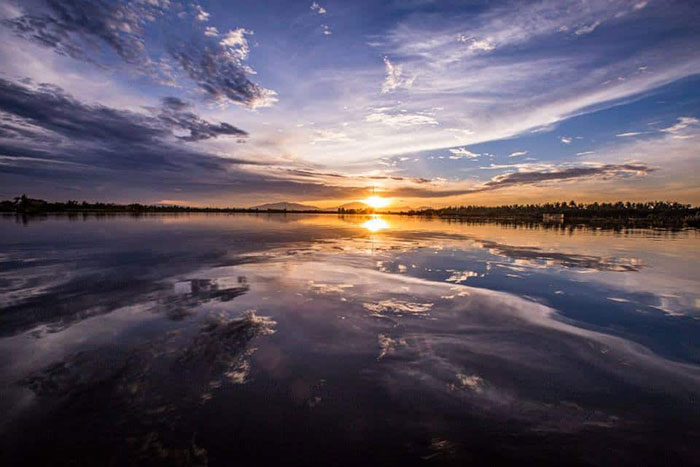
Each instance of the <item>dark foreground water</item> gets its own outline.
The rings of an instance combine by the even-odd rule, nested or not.
[[[689,465],[698,463],[700,446],[700,236],[698,231],[629,230],[625,231],[463,224],[405,218],[320,215],[159,215],[146,217],[0,218],[0,462],[4,465],[474,465]]]

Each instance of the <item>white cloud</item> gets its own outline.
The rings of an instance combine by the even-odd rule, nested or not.
[[[345,133],[341,131],[333,130],[316,130],[315,135],[312,141],[312,144],[325,143],[331,143],[346,142],[351,141],[351,138]]]
[[[404,127],[430,125],[439,125],[439,122],[434,118],[430,116],[420,114],[402,113],[373,112],[367,116],[365,120],[371,123],[379,123],[394,127]]]
[[[494,50],[495,46],[490,40],[486,39],[479,39],[461,34],[459,34],[457,38],[458,42],[466,44],[469,51],[489,51]]]
[[[307,137],[286,143],[313,162],[338,166],[384,156],[393,156],[452,147],[473,147],[477,143],[516,136],[538,128],[554,129],[562,120],[604,108],[700,71],[700,61],[687,40],[680,38],[681,47],[671,47],[663,41],[650,43],[616,60],[608,60],[617,45],[609,39],[588,48],[542,50],[542,43],[561,39],[560,26],[568,26],[569,41],[577,37],[573,33],[578,27],[600,21],[611,26],[607,32],[613,35],[624,26],[634,27],[641,14],[629,14],[622,19],[613,20],[614,14],[623,9],[629,12],[634,2],[625,4],[599,0],[589,0],[586,8],[575,8],[569,3],[550,1],[527,2],[516,11],[499,7],[488,8],[467,24],[464,18],[417,14],[402,20],[375,41],[380,57],[387,57],[378,76],[379,69],[358,70],[354,73],[319,70],[311,76],[313,85],[327,84],[339,93],[307,108],[310,119],[340,126],[343,121],[352,121],[353,129],[363,136],[333,148],[334,157],[329,161],[326,148],[309,146]],[[487,40],[498,50],[514,46],[525,53],[503,54],[470,51],[465,43],[458,42],[457,37],[462,33],[481,40]],[[640,65],[649,67],[644,74],[637,71]],[[570,148],[578,149],[572,133]],[[407,110],[406,115],[398,113],[399,106]],[[558,141],[560,135],[553,134],[552,141]],[[597,41],[594,35],[581,37]],[[250,124],[251,135],[257,124]],[[410,96],[403,90],[410,86]],[[426,109],[440,109],[431,114]],[[582,75],[581,69],[591,70]],[[618,82],[618,76],[627,78]]]
[[[507,157],[512,157],[510,158],[522,156],[528,154],[528,151],[517,151],[512,153]]]
[[[639,10],[642,9],[647,6],[648,1],[641,1],[637,3],[633,6],[634,11],[635,10]]]
[[[696,118],[692,117],[678,117],[678,123],[667,128],[661,129],[661,131],[673,135],[673,138],[678,139],[683,139],[690,138],[696,135],[693,133],[689,134],[686,130],[692,127],[698,126],[700,124],[700,120]]]
[[[630,137],[637,136],[645,133],[641,132],[627,132],[625,133],[621,133],[616,135],[616,137]]]
[[[221,45],[229,48],[239,60],[243,60],[247,58],[249,53],[249,46],[245,35],[250,35],[254,33],[241,27],[233,30],[229,30],[222,40],[220,42]]]
[[[386,69],[386,77],[382,85],[381,91],[383,94],[394,90],[400,87],[409,88],[413,85],[414,77],[407,77],[404,75],[402,66],[391,62],[388,57],[384,57],[384,61]]]
[[[580,152],[575,155],[579,156],[585,156],[595,154],[594,151],[583,151],[585,152]]]
[[[563,143],[568,145],[571,144],[572,140],[572,138],[570,137],[562,136],[561,138],[560,136],[560,141]]]
[[[322,31],[324,35],[330,35],[332,34],[332,30],[331,29],[328,25],[324,24],[322,26],[321,24]]]
[[[315,2],[313,2],[310,7],[310,9],[316,13],[316,14],[323,15],[327,13],[327,10],[320,5],[319,3]]]
[[[466,158],[472,160],[477,159],[482,154],[477,154],[470,151],[463,147],[457,148],[449,149],[449,152],[453,154],[449,158],[454,160]]]
[[[203,9],[200,5],[195,5],[195,16],[198,21],[202,21],[203,22],[208,21],[210,14]]]
[[[205,36],[212,37],[217,37],[219,34],[219,32],[217,28],[213,26],[209,26],[211,27],[206,27],[205,32]]]

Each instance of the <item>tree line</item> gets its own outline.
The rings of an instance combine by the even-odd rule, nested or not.
[[[564,221],[609,221],[632,222],[688,224],[697,226],[700,222],[700,207],[675,202],[663,201],[632,202],[628,201],[607,202],[579,203],[571,201],[537,204],[516,204],[496,206],[479,206],[475,205],[459,206],[453,206],[435,209],[412,210],[406,213],[410,215],[467,218],[521,219],[540,220],[546,215],[555,214],[563,214]]]
[[[564,222],[603,222],[636,223],[651,225],[675,225],[700,226],[700,207],[675,202],[663,201],[598,203],[577,203],[573,200],[552,203],[532,204],[515,204],[496,206],[486,206],[470,205],[396,212],[388,213],[415,216],[472,219],[542,221],[544,214],[563,214]],[[288,212],[283,210],[278,211],[262,210],[251,208],[229,208],[195,207],[172,205],[121,204],[70,200],[66,202],[50,202],[21,195],[13,199],[0,202],[0,211],[26,214],[60,212],[175,213],[218,212],[222,213],[243,212]],[[350,209],[337,210],[342,214],[370,214],[375,211],[369,208],[360,210]],[[321,213],[324,211],[308,211],[312,213]]]

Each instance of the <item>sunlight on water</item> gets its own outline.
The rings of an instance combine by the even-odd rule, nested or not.
[[[390,226],[388,222],[377,215],[373,215],[371,219],[363,223],[361,226],[373,233],[390,228]]]

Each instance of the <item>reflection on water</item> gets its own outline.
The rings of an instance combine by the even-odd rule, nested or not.
[[[174,215],[70,219],[56,216],[17,224],[12,217],[0,219],[0,412],[0,455],[6,466],[20,463],[212,465],[279,463],[280,458],[318,465],[511,463],[599,465],[693,463],[699,437],[700,236],[697,231],[628,230],[619,232],[580,228],[464,224],[394,216],[274,215]]]
[[[388,229],[390,226],[388,222],[379,215],[373,215],[372,218],[363,223],[362,226],[366,229],[371,232],[377,232],[381,230]]]

